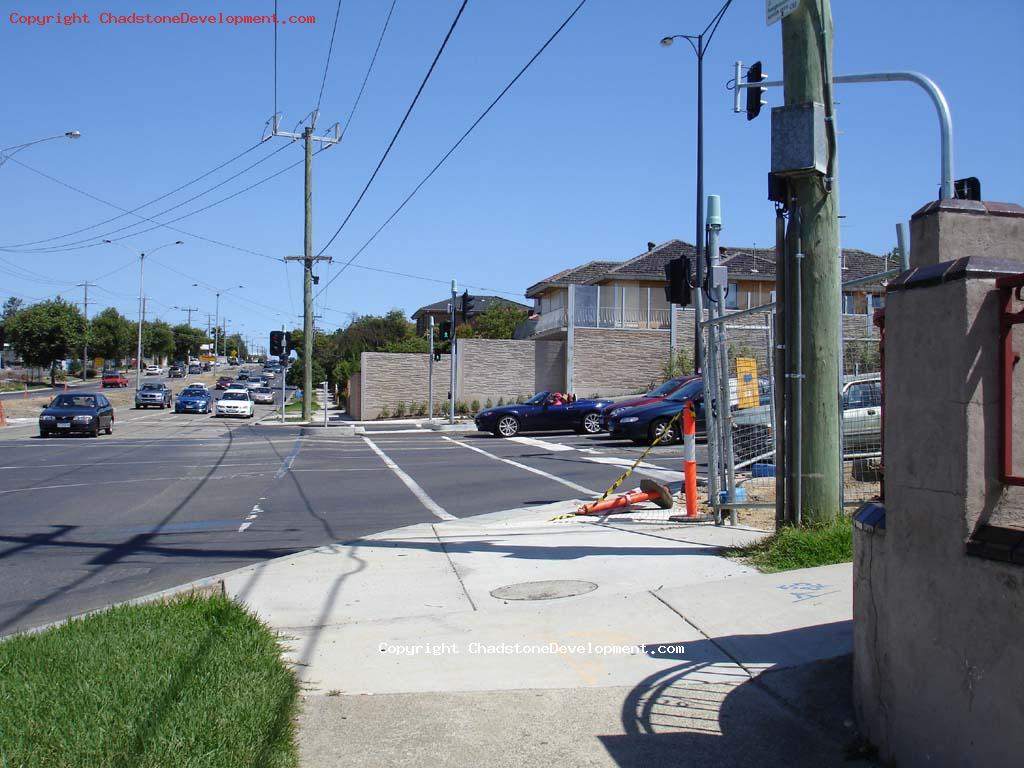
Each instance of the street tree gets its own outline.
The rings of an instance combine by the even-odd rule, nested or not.
[[[18,297],[10,296],[4,303],[0,312],[0,321],[6,322],[24,308],[24,301]]]
[[[57,363],[77,352],[83,341],[86,329],[86,321],[81,311],[73,304],[59,298],[40,302],[18,312],[5,323],[6,335],[14,349],[29,366],[49,368],[51,385],[55,383]]]
[[[514,306],[495,303],[473,320],[473,326],[478,337],[492,339],[512,339],[517,325],[528,318],[528,311]],[[461,326],[458,333],[462,334]]]
[[[164,321],[158,319],[143,324],[143,354],[148,357],[160,360],[173,356],[175,349],[175,340],[173,331],[170,325]]]
[[[173,326],[172,330],[174,338],[174,354],[176,359],[186,360],[191,356],[197,356],[201,346],[211,342],[203,330],[184,323]]]
[[[131,356],[136,342],[136,326],[116,309],[111,307],[100,312],[90,321],[89,326],[90,349],[99,357],[111,360],[123,360]]]

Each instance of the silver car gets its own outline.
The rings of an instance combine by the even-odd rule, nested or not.
[[[258,404],[274,404],[275,400],[275,394],[273,389],[263,386],[250,390],[250,395],[253,401]]]

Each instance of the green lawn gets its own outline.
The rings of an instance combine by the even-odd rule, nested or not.
[[[851,519],[846,515],[841,515],[835,520],[826,524],[801,527],[783,527],[770,536],[752,545],[728,549],[724,552],[728,556],[748,562],[766,573],[834,564],[851,561],[853,541]]]
[[[220,768],[230,766],[295,766],[293,722],[298,690],[295,678],[281,660],[276,636],[256,618],[225,597],[188,596],[165,603],[118,607],[35,635],[21,636],[0,642],[0,766],[63,768],[158,768]]]

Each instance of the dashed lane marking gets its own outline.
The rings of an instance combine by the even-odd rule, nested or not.
[[[442,520],[453,520],[458,519],[439,505],[406,473],[383,451],[369,437],[363,436],[363,440],[369,447],[430,512]]]

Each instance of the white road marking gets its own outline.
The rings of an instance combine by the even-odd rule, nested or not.
[[[641,462],[636,468],[635,472],[666,482],[675,482],[681,479],[682,472],[669,470],[646,462]],[[584,460],[604,465],[609,465],[625,469],[632,466],[634,459],[602,456],[583,456]]]
[[[495,455],[464,442],[445,436],[444,439],[473,451],[477,452],[490,458],[516,467],[540,476],[547,478],[588,496],[598,495],[598,493],[592,490],[544,471],[512,460]]]
[[[574,447],[562,444],[549,442],[541,439],[519,436],[507,438],[507,440],[529,446],[541,448],[554,452],[570,451],[579,450]]]
[[[370,448],[419,500],[432,514],[443,520],[453,520],[458,519],[449,513],[439,505],[406,473],[368,437],[363,436],[363,440]]]
[[[240,532],[245,531],[248,527],[252,526],[250,522],[245,522],[240,525],[240,526],[238,530]]]
[[[250,514],[246,517],[246,521],[242,523],[238,529],[238,532],[243,532],[252,525],[252,521],[257,518],[258,514],[263,511],[258,503],[253,506]]]

